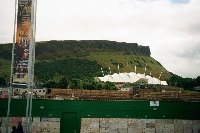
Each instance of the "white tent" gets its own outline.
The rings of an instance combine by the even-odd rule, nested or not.
[[[161,81],[161,85],[168,85],[166,81]]]
[[[119,74],[115,73],[111,76],[113,76],[114,82],[123,82],[123,80]]]
[[[129,76],[128,77],[126,73],[120,73],[119,75],[125,84],[126,83],[131,83],[131,80]]]
[[[132,80],[132,84],[133,83],[139,80],[140,79],[136,73],[132,72],[130,72],[129,75]]]
[[[103,77],[98,77],[99,80],[103,82],[110,81],[108,82],[119,83],[134,83],[139,80],[142,79],[146,79],[148,82],[148,84],[155,84],[168,85],[166,81],[160,81],[158,78],[152,77],[148,75],[145,76],[144,74],[140,74],[140,73],[137,74],[133,72],[129,72],[131,73],[118,73],[120,74],[115,73],[112,75],[106,75]]]

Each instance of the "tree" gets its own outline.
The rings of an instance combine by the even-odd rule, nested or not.
[[[177,75],[172,75],[168,81],[168,84],[172,86],[181,87],[182,87],[182,77],[181,77]]]
[[[197,85],[198,86],[200,86],[200,77],[199,75],[196,79]]]
[[[69,82],[67,78],[66,77],[62,77],[60,81],[58,83],[58,88],[68,88]]]
[[[49,80],[43,85],[48,88],[53,88],[58,87],[55,85],[57,85],[55,81],[51,80]]]
[[[69,88],[72,89],[80,89],[82,87],[81,84],[81,80],[74,78],[76,79],[72,79],[69,85]]]
[[[197,84],[195,79],[189,78],[183,78],[182,80],[182,84],[183,88],[191,89],[195,87],[196,85]]]
[[[108,90],[117,90],[117,88],[114,84],[110,82],[105,82],[107,83],[104,83],[102,88]]]
[[[83,89],[96,90],[98,87],[98,83],[96,81],[87,79],[88,80],[84,80],[82,86]]]
[[[168,81],[168,84],[172,86],[181,87],[183,87],[185,89],[192,89],[196,86],[197,86],[200,79],[198,76],[197,79],[187,78],[183,78],[177,75],[172,75]]]
[[[7,85],[6,80],[5,78],[1,77],[0,78],[0,86],[6,86]]]

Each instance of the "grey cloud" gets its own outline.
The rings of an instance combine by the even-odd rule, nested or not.
[[[187,28],[189,30],[186,30],[190,32],[189,33],[193,35],[193,34],[198,35],[199,35],[200,38],[200,22],[199,24],[200,20],[200,16],[198,22],[196,22],[192,24]]]
[[[181,53],[176,55],[179,56],[177,57],[192,59],[196,59],[200,60],[200,42],[198,47],[198,45],[191,48],[186,49]]]
[[[37,19],[37,30],[36,39],[37,41],[50,40],[69,40],[73,39],[77,40],[86,39],[101,39],[131,42],[136,42],[141,45],[150,45],[152,56],[167,68],[168,70],[181,75],[195,77],[200,74],[198,67],[199,50],[200,34],[200,16],[199,12],[200,6],[200,0],[191,0],[186,4],[175,4],[167,0],[83,0],[38,0]],[[12,42],[13,28],[14,4],[14,0],[0,0],[0,5],[4,5],[5,8],[0,8],[0,33],[5,35],[0,35],[0,43],[8,42]],[[193,70],[189,73],[186,68],[190,68]],[[6,27],[8,28],[1,28]]]

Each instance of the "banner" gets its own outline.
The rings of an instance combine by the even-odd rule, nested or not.
[[[14,53],[13,72],[13,83],[15,83],[26,84],[28,79],[28,68],[29,54],[29,50],[31,34],[31,10],[32,0],[18,0],[18,5],[17,20],[16,43],[14,49]]]

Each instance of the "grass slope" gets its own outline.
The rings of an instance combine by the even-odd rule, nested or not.
[[[135,70],[135,66],[137,66],[137,73],[144,73],[145,69],[145,65],[147,67],[146,72],[146,74],[150,74],[151,72],[152,76],[159,78],[160,73],[163,69],[163,73],[161,77],[162,80],[167,80],[170,76],[171,74],[157,61],[151,57],[135,55],[128,55],[123,53],[111,52],[91,52],[89,56],[86,57],[86,59],[94,61],[103,66],[103,67],[108,69],[110,67],[113,73],[116,72],[118,72],[118,63],[120,66],[120,72],[134,72]]]
[[[137,67],[137,73],[144,73],[145,66],[147,66],[147,70],[146,74],[152,73],[153,76],[158,78],[162,69],[163,73],[161,77],[162,80],[168,80],[171,74],[158,62],[150,56],[150,51],[149,47],[138,46],[138,44],[130,44],[114,42],[106,41],[90,41],[57,41],[41,42],[37,43],[36,48],[36,56],[35,73],[35,77],[36,81],[44,81],[53,79],[54,80],[58,80],[63,77],[72,78],[92,78],[96,76],[102,76],[101,69],[102,67],[107,75],[109,72],[109,66],[111,69],[112,73],[118,73],[118,63],[120,67],[120,72],[133,72],[136,65]],[[0,45],[0,77],[6,77],[7,80],[9,80],[10,72],[10,65],[12,44],[7,44],[3,45]]]
[[[163,67],[154,59],[150,57],[145,56],[133,55],[127,55],[123,53],[113,52],[92,52],[87,56],[79,58],[60,58],[56,60],[45,60],[39,61],[38,59],[35,65],[35,77],[36,81],[43,82],[47,81],[48,80],[59,80],[63,77],[65,77],[69,79],[76,78],[81,78],[79,79],[88,78],[92,78],[96,76],[102,76],[101,69],[102,68],[108,75],[110,66],[112,73],[118,73],[118,69],[117,67],[119,63],[120,67],[120,72],[134,72],[135,68],[135,64],[137,67],[137,73],[144,73],[145,66],[147,65],[147,69],[146,74],[148,74],[151,72],[153,76],[158,78],[161,71],[162,70],[164,70],[161,79],[164,80],[168,79],[170,77],[170,73]],[[0,57],[0,75],[8,80],[10,75],[10,63],[8,60],[2,59]]]
[[[0,77],[2,77],[6,78],[7,82],[9,80],[10,74],[10,63],[12,62],[5,59],[0,58]]]

